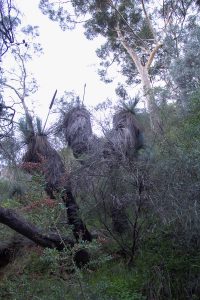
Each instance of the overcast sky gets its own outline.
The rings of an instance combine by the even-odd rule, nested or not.
[[[43,15],[39,9],[38,6],[39,1],[33,0],[15,0],[22,14],[24,14],[23,20],[24,24],[38,25],[39,27],[40,39],[44,53],[40,58],[35,58],[31,64],[31,70],[39,83],[39,90],[34,96],[36,103],[36,108],[38,107],[37,103],[39,103],[39,107],[40,115],[46,113],[53,94],[56,88],[58,91],[58,97],[62,95],[64,90],[70,91],[73,90],[82,97],[83,93],[84,84],[87,84],[85,100],[85,105],[94,106],[100,102],[105,101],[107,97],[115,99],[116,97],[114,92],[117,82],[121,80],[120,76],[116,73],[115,84],[105,84],[101,82],[97,72],[99,64],[99,60],[96,55],[95,51],[99,45],[103,43],[103,38],[100,37],[92,41],[86,39],[83,33],[83,29],[80,27],[75,30],[63,32],[59,27],[58,23],[50,21],[47,16]]]

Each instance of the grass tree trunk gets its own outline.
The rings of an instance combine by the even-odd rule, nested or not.
[[[79,214],[79,208],[73,195],[71,191],[71,189],[67,188],[69,189],[65,189],[63,195],[63,202],[64,202],[67,209],[68,224],[73,226],[73,234],[77,241],[80,239],[81,239],[84,241],[92,241],[92,236],[90,232],[88,230],[86,226],[82,220]]]
[[[92,241],[91,235],[87,229],[86,226],[79,215],[79,208],[74,197],[73,196],[69,176],[67,176],[64,164],[60,156],[55,149],[54,150],[48,141],[47,137],[43,134],[34,134],[32,138],[28,140],[27,147],[28,148],[22,160],[26,163],[32,162],[41,164],[41,170],[46,182],[45,189],[50,198],[55,198],[55,193],[62,193],[62,198],[66,207],[67,215],[68,219],[68,223],[73,226],[73,230],[74,236],[77,240],[80,236],[83,240]]]

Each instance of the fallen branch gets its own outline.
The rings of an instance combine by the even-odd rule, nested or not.
[[[23,217],[17,214],[14,210],[6,208],[0,207],[0,223],[1,223],[7,226],[26,237],[42,247],[55,248],[59,250],[63,250],[62,249],[67,246],[73,247],[75,243],[74,242],[74,241],[67,237],[61,237],[60,235],[53,233],[48,234],[44,234],[41,229],[38,228],[33,224],[24,219]]]

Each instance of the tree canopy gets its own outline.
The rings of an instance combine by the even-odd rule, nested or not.
[[[159,115],[158,104],[153,94],[152,73],[157,74],[157,80],[161,79],[162,72],[167,70],[175,55],[179,55],[179,46],[182,42],[182,34],[185,28],[191,26],[191,18],[194,25],[197,15],[197,8],[194,1],[166,1],[159,4],[146,1],[95,1],[70,1],[66,3],[60,3],[45,0],[40,2],[40,7],[44,14],[48,14],[51,20],[58,21],[62,29],[72,29],[81,21],[85,29],[85,34],[88,39],[93,39],[99,35],[105,36],[106,42],[97,51],[97,55],[102,59],[100,75],[103,80],[110,81],[106,78],[107,70],[115,61],[121,68],[121,73],[127,77],[127,83],[130,84],[141,82],[143,87],[146,103],[150,116],[152,127],[158,131],[161,129],[162,125]]]

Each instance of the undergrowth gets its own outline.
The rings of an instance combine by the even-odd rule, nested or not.
[[[130,233],[120,234],[113,233],[111,227],[107,229],[97,217],[102,211],[87,190],[78,201],[82,209],[81,212],[89,227],[97,230],[98,239],[91,243],[85,243],[81,241],[72,249],[65,248],[62,252],[52,249],[43,249],[32,244],[25,245],[17,254],[15,259],[5,267],[0,270],[0,299],[17,300],[37,299],[42,300],[86,300],[198,300],[200,293],[200,263],[199,214],[200,210],[199,201],[199,141],[198,137],[199,129],[199,112],[196,116],[192,110],[188,118],[171,125],[164,139],[153,148],[149,162],[151,175],[146,178],[143,199],[140,192],[137,200],[145,199],[147,191],[149,197],[142,207],[127,213],[137,238],[137,246],[131,261],[126,255],[135,240]],[[52,231],[73,237],[71,228],[67,224],[66,211],[58,194],[55,200],[49,199],[44,192],[44,178],[37,174],[30,179],[19,184],[26,186],[23,197],[10,197],[7,184],[3,180],[0,185],[4,190],[4,196],[1,200],[1,205],[6,208],[12,208],[36,225],[47,232]],[[74,257],[79,249],[86,249],[90,254],[90,263],[80,270],[75,264]],[[130,197],[130,205],[134,202],[133,187],[130,183],[131,177],[129,173],[125,173],[125,191],[117,191],[120,199],[128,190]],[[0,240],[6,243],[13,239],[13,231],[0,224]],[[122,253],[119,243],[122,243],[126,251]],[[196,133],[191,141],[192,132]],[[109,212],[106,217],[110,220]],[[137,217],[139,222],[134,223]],[[116,187],[121,189],[120,184]],[[99,186],[103,180],[98,182]]]

